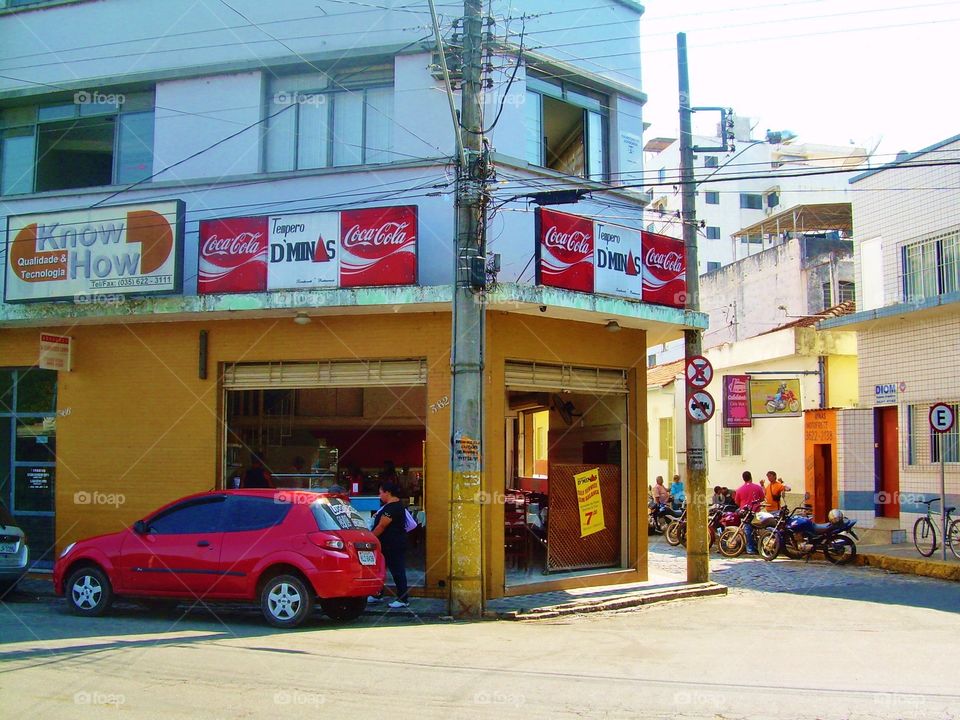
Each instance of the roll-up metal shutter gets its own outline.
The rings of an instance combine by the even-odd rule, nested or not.
[[[246,363],[226,365],[223,376],[224,389],[293,388],[324,387],[356,387],[380,385],[393,386],[411,386],[427,384],[427,367],[425,358],[407,360],[335,361]]]
[[[508,388],[536,390],[568,390],[572,392],[609,393],[628,393],[626,370],[579,367],[563,365],[507,361],[505,369],[505,383]]]

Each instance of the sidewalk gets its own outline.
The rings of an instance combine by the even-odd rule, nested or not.
[[[582,613],[616,610],[673,600],[722,595],[726,595],[728,588],[717,583],[689,584],[671,575],[651,572],[649,581],[644,582],[598,587],[590,587],[500,598],[487,603],[485,618],[507,620],[538,620]],[[405,610],[388,610],[386,602],[368,605],[366,614],[397,614],[409,612],[421,617],[439,618],[447,616],[448,611],[446,599],[411,597],[410,607]],[[31,574],[18,583],[18,593],[38,597],[54,597],[51,575]]]
[[[858,549],[856,564],[900,573],[924,576],[947,580],[960,581],[960,560],[956,559],[948,549],[946,562],[942,560],[942,551],[939,547],[930,558],[925,558],[919,554],[912,543],[900,543],[902,544],[872,545],[861,545]]]

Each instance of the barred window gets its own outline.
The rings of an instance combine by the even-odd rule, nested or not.
[[[740,427],[734,428],[721,427],[721,457],[741,457],[743,454],[743,428]]]
[[[960,230],[956,230],[921,241],[905,245],[902,249],[902,287],[905,302],[914,302],[944,294],[957,292],[960,288]]]
[[[927,404],[910,405],[908,415],[908,465],[938,464],[941,459],[941,447],[944,463],[960,463],[960,428],[956,422],[948,433],[939,433],[930,428],[929,415],[931,405]],[[960,409],[960,403],[948,403],[953,410],[955,419]]]

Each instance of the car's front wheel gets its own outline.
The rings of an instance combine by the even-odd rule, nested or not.
[[[113,594],[110,582],[106,574],[100,568],[93,566],[87,566],[74,571],[70,576],[65,585],[68,608],[75,614],[86,616],[97,616],[103,614],[110,606],[113,600]]]
[[[269,579],[263,586],[260,596],[261,610],[267,622],[275,627],[284,628],[293,628],[299,626],[311,613],[313,606],[313,597],[312,590],[296,575],[284,574]]]
[[[348,622],[357,619],[364,611],[367,605],[367,601],[366,597],[348,597],[344,598],[333,598],[321,599],[320,603],[323,613],[336,622]]]

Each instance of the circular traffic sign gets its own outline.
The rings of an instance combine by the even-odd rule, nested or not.
[[[691,357],[687,362],[685,370],[686,381],[689,386],[700,389],[704,388],[709,385],[713,377],[713,369],[711,364],[708,359],[701,355],[696,355]]]
[[[945,403],[936,403],[930,408],[929,417],[930,427],[935,431],[941,433],[945,433],[950,431],[954,425],[955,419],[954,409],[949,405]]]
[[[705,423],[713,416],[715,409],[715,403],[710,393],[704,390],[699,390],[688,396],[686,406],[687,414],[691,421],[695,423]]]

